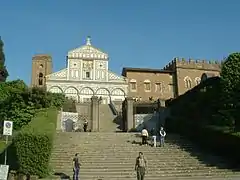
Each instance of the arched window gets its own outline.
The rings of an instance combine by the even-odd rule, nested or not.
[[[145,91],[151,91],[151,82],[149,80],[145,80],[144,83],[144,87]]]
[[[38,83],[40,86],[43,85],[43,80],[44,76],[43,78],[43,73],[39,73],[39,74],[38,78],[39,76],[38,80],[39,82]]]
[[[185,86],[185,88],[190,89],[192,88],[192,82],[190,78],[190,76],[189,78],[188,76],[184,78]]]
[[[43,68],[43,64],[40,64],[39,68]]]
[[[195,79],[195,83],[196,85],[200,84],[201,80],[201,78],[200,77],[196,77]]]

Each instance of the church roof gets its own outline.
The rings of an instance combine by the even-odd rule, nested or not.
[[[88,35],[86,42],[86,44],[80,47],[69,51],[68,54],[68,58],[73,58],[88,59],[105,60],[109,59],[108,58],[108,54],[93,46],[92,47],[91,40],[91,39]]]

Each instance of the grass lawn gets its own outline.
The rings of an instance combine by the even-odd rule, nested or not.
[[[56,125],[57,111],[55,108],[50,108],[52,109],[43,109],[39,111],[28,125],[23,128],[23,130],[27,132],[31,131],[35,133],[54,133],[53,130],[53,129],[55,130],[56,129]],[[4,138],[1,138],[0,141],[0,154],[2,153],[7,146],[7,145]],[[8,141],[8,146],[11,142],[12,141]],[[17,132],[13,133],[14,134]]]
[[[53,133],[53,129],[54,131],[56,128],[56,121],[58,112],[57,111],[55,108],[51,108],[49,109],[44,109],[38,112],[34,118],[32,120],[27,126],[23,128],[23,131],[27,131],[27,132],[31,131],[35,133],[44,133],[48,134],[49,133]]]

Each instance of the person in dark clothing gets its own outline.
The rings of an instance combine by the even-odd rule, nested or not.
[[[139,155],[136,159],[135,169],[137,172],[137,180],[144,180],[146,168],[147,168],[147,162],[145,158],[144,157],[142,152],[139,152]]]
[[[156,147],[156,145],[157,133],[155,129],[156,128],[152,128],[151,132],[152,140],[152,146],[155,147]]]
[[[88,123],[86,119],[84,122],[84,132],[87,132]]]
[[[73,176],[73,180],[78,180],[79,178],[79,173],[81,164],[80,164],[79,160],[78,153],[76,153],[73,159],[73,172],[74,172]]]
[[[164,127],[161,127],[160,132],[160,146],[162,146],[163,147],[165,143],[165,139],[166,133],[164,129],[162,128]]]

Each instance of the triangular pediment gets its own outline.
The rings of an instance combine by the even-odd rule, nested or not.
[[[46,78],[48,80],[62,80],[67,79],[67,68],[66,68],[64,69],[63,69],[54,73],[47,75]]]
[[[81,58],[88,59],[86,58],[93,59],[108,59],[108,54],[102,51],[97,48],[96,48],[91,45],[85,45],[83,46],[82,46],[78,48],[72,50],[68,52],[68,57],[71,58]]]
[[[118,75],[115,73],[111,71],[108,71],[108,77],[109,81],[117,81],[126,82],[127,81],[125,77],[123,76]]]

